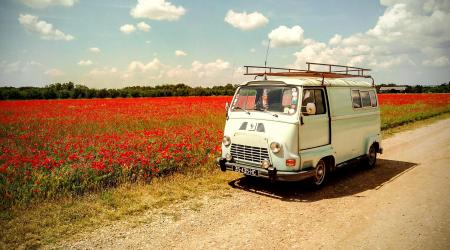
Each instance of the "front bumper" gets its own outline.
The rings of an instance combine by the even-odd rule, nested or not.
[[[254,170],[258,170],[258,177],[266,178],[272,181],[298,181],[306,179],[313,177],[315,173],[314,169],[306,171],[278,171],[275,167],[270,167],[267,169],[258,168],[254,167],[233,162],[227,162],[225,158],[220,158],[220,157],[216,159],[216,165],[223,171],[233,171],[235,166],[243,167]]]

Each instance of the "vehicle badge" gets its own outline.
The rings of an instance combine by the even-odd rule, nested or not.
[[[257,124],[253,122],[249,124],[249,126],[248,130],[250,131],[254,131],[256,129],[257,125]]]

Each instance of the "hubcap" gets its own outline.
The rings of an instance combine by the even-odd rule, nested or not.
[[[323,182],[325,175],[325,167],[322,161],[317,165],[316,169],[315,182],[318,186],[319,185]]]

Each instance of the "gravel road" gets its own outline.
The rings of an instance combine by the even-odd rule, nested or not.
[[[229,184],[232,188],[217,195],[210,194],[195,200],[172,205],[170,209],[171,213],[163,212],[138,225],[121,221],[88,234],[58,243],[58,247],[87,249],[94,248],[117,248],[150,249],[174,248],[179,249],[207,249],[211,248],[232,249],[284,249],[288,248],[317,249],[450,249],[450,118],[415,130],[400,133],[383,141],[384,153],[374,169],[366,170],[356,165],[340,169],[324,188],[316,191],[305,183],[272,183],[244,179],[237,175]]]

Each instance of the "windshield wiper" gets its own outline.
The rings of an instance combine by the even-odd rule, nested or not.
[[[234,110],[239,109],[244,111],[246,113],[250,115],[250,112],[247,110],[241,107],[237,106],[232,109]]]
[[[263,109],[256,109],[256,110],[271,114],[272,116],[277,117],[278,117],[278,115],[267,110]]]

